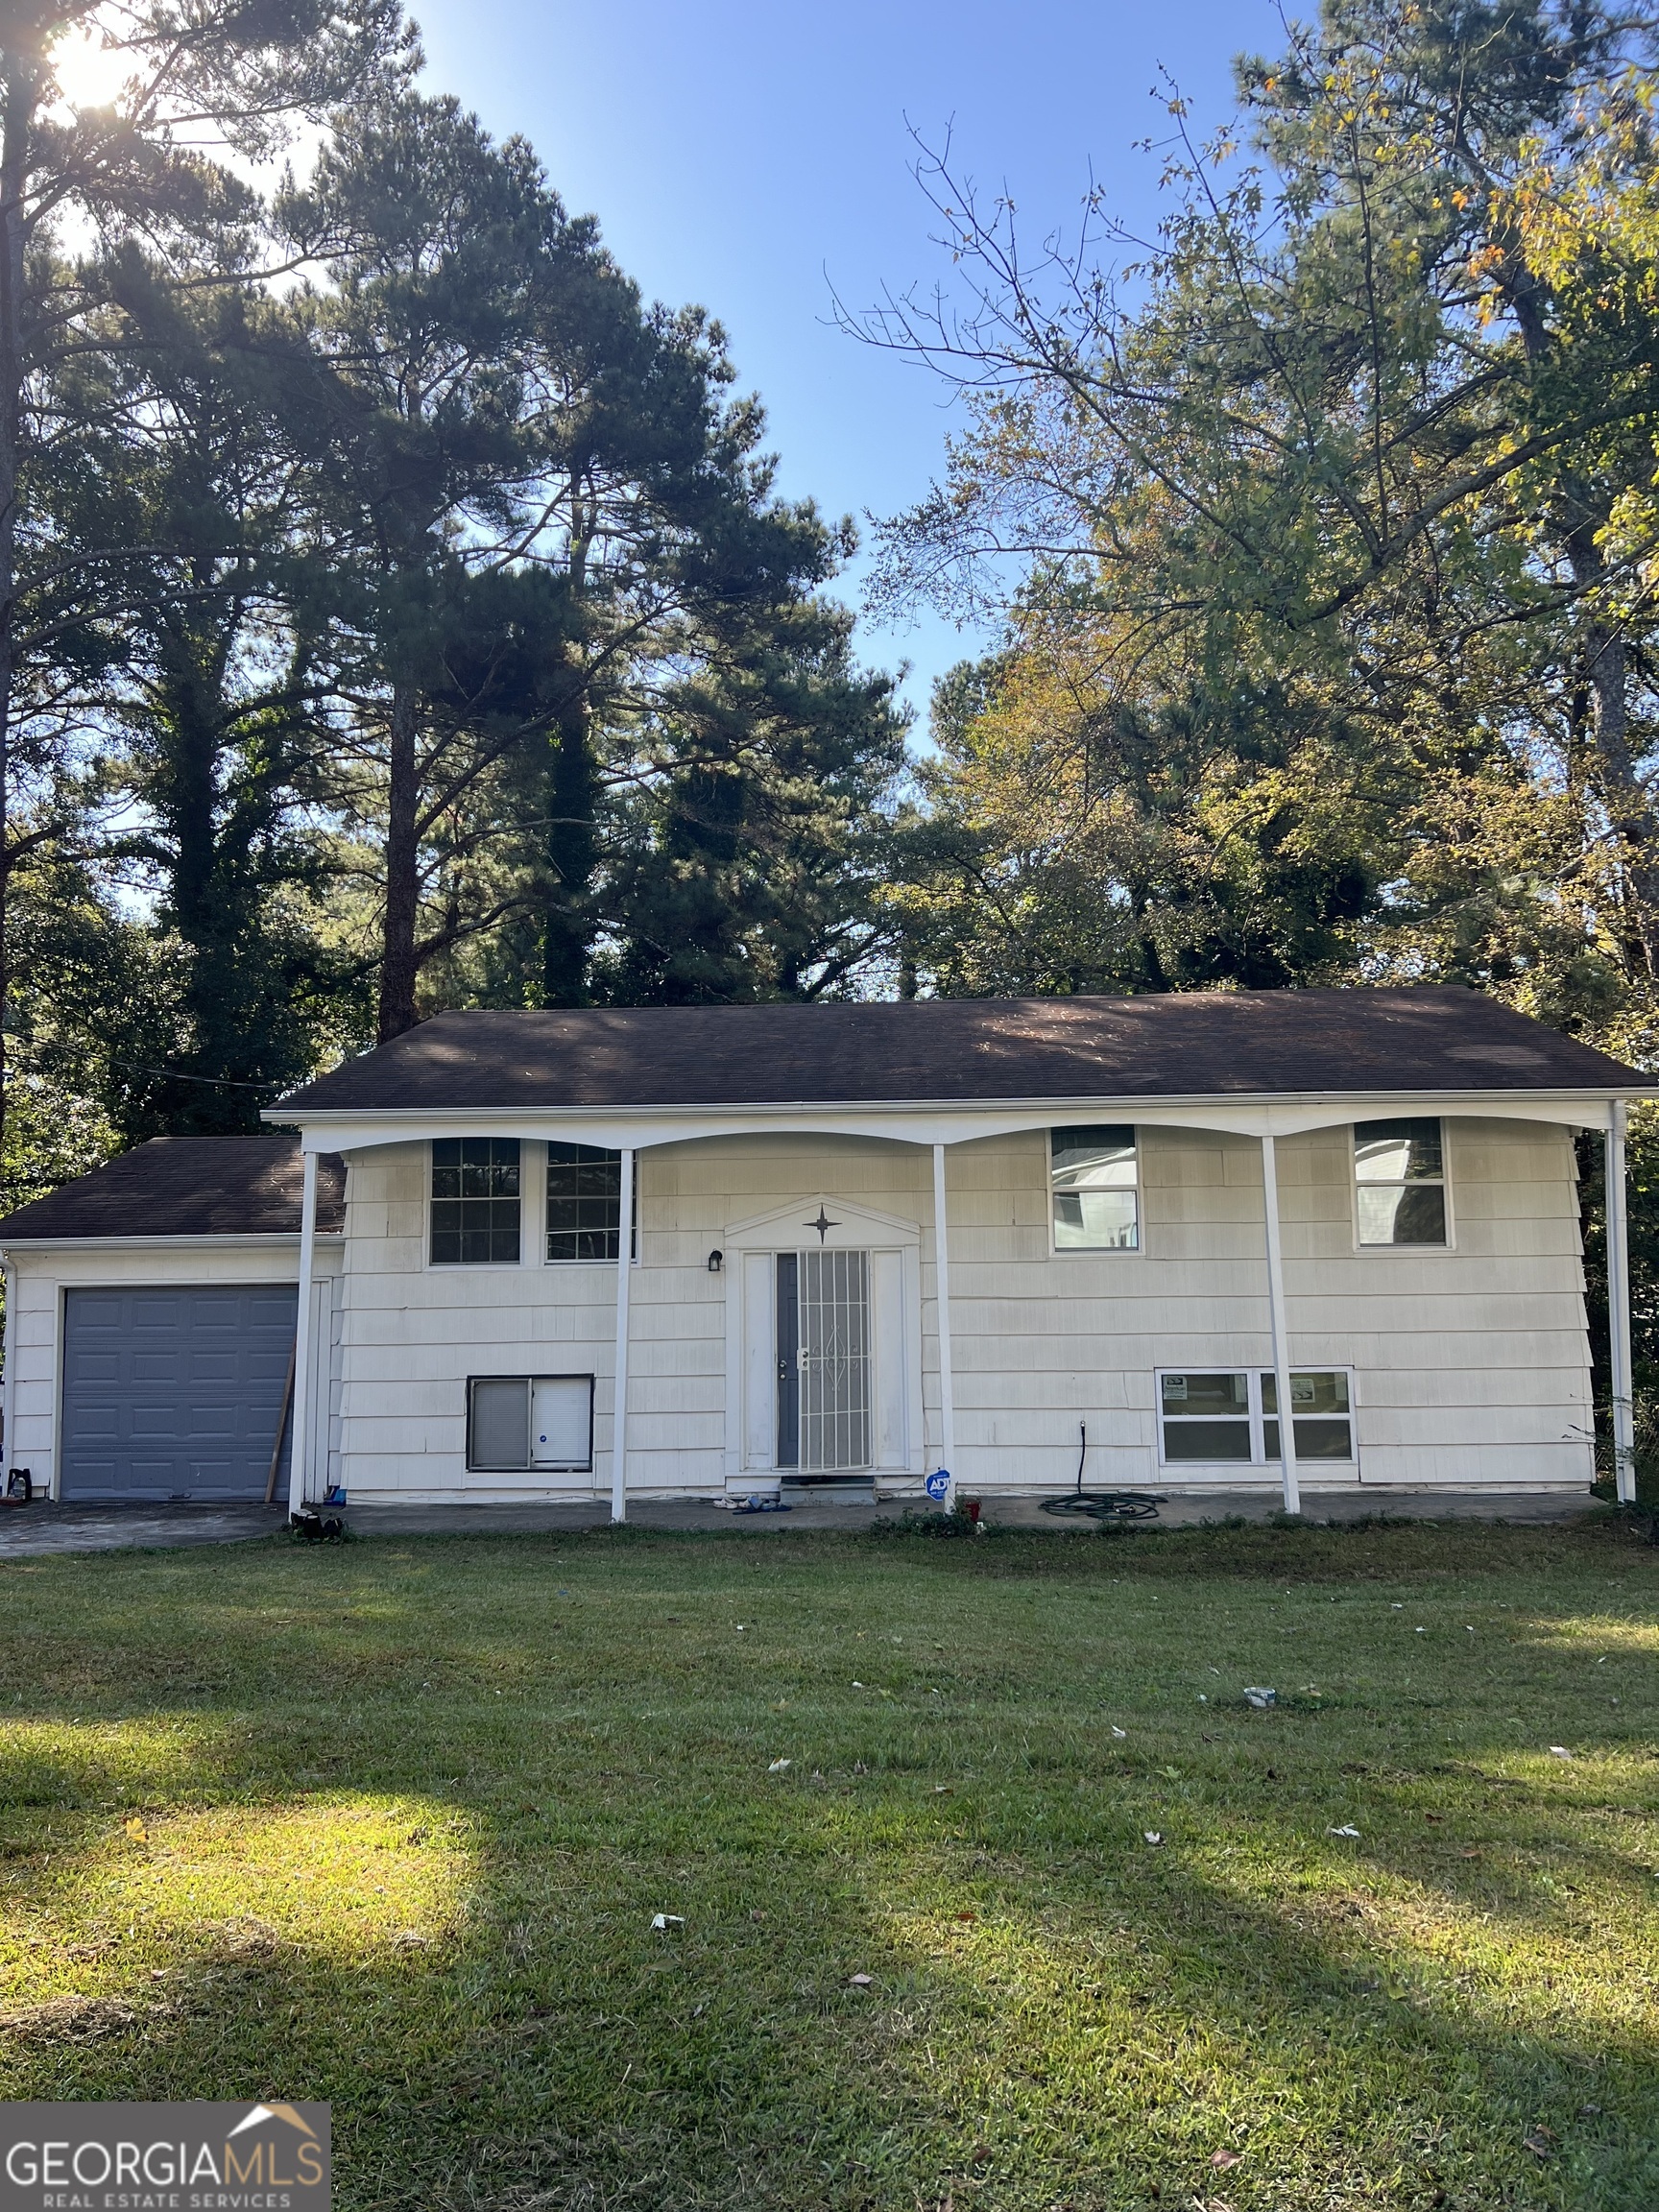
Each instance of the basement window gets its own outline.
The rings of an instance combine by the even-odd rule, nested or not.
[[[1404,1118],[1357,1123],[1354,1132],[1358,1242],[1362,1247],[1444,1246],[1448,1243],[1445,1167],[1442,1125],[1438,1118]]]
[[[433,1264],[517,1264],[520,1257],[520,1146],[517,1139],[486,1137],[434,1140],[431,1148],[430,1254]]]
[[[1187,1462],[1277,1464],[1280,1447],[1276,1381],[1271,1372],[1161,1372],[1159,1385],[1162,1459],[1168,1466]],[[1299,1462],[1354,1462],[1352,1381],[1348,1371],[1293,1371],[1290,1380],[1296,1457]]]
[[[1139,1250],[1138,1149],[1133,1125],[1080,1125],[1053,1128],[1050,1132],[1050,1181],[1054,1246],[1056,1250]]]
[[[592,1465],[593,1376],[588,1375],[524,1377],[476,1377],[469,1380],[467,1467],[471,1472],[590,1472]]]

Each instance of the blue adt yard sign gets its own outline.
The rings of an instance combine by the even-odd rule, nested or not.
[[[935,1501],[942,1501],[948,1496],[951,1478],[949,1470],[941,1468],[926,1476],[925,1482],[925,1489],[928,1497]]]

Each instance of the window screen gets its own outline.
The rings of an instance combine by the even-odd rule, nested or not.
[[[593,1378],[589,1375],[471,1378],[469,1386],[468,1467],[477,1472],[586,1471],[591,1469]]]
[[[621,1180],[621,1152],[555,1140],[547,1144],[547,1257],[550,1262],[616,1260],[619,1240]],[[636,1179],[636,1223],[637,1214]]]
[[[1139,1248],[1139,1204],[1136,1132],[1131,1125],[1082,1125],[1050,1130],[1050,1167],[1052,1216],[1056,1250],[1133,1250]]]
[[[470,1393],[468,1465],[472,1468],[502,1470],[523,1470],[529,1465],[530,1385],[528,1378],[481,1378],[472,1380]]]
[[[1444,1159],[1441,1122],[1436,1118],[1405,1118],[1358,1123],[1354,1130],[1358,1238],[1361,1246],[1443,1246],[1447,1240]]]
[[[434,1263],[517,1263],[520,1256],[520,1147],[517,1139],[468,1138],[432,1141],[430,1258]]]

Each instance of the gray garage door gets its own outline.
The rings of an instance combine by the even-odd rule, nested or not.
[[[297,1288],[278,1285],[67,1290],[65,1297],[61,1495],[66,1500],[260,1499],[264,1494],[296,1323]]]

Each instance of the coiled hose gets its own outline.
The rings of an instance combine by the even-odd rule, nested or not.
[[[1162,1499],[1156,1495],[1128,1491],[1084,1492],[1083,1479],[1087,1450],[1087,1426],[1080,1423],[1080,1454],[1074,1492],[1043,1501],[1040,1508],[1048,1515],[1067,1518],[1077,1517],[1102,1521],[1138,1521],[1157,1518]]]

